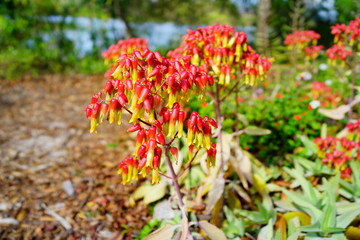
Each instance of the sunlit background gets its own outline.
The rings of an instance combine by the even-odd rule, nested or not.
[[[27,0],[5,0],[0,3],[0,78],[15,79],[25,74],[34,75],[45,72],[49,73],[64,72],[87,73],[101,73],[105,70],[100,57],[101,52],[111,44],[115,43],[120,39],[137,36],[148,39],[151,49],[164,53],[178,44],[182,35],[189,29],[216,23],[227,24],[234,26],[239,30],[247,33],[250,40],[253,44],[256,34],[259,16],[266,14],[269,28],[269,48],[273,54],[277,51],[285,36],[294,29],[313,29],[322,35],[321,44],[330,45],[331,37],[328,27],[336,22],[340,23],[347,22],[355,17],[359,10],[359,2],[355,0],[306,0],[302,1],[288,0],[213,0],[209,1],[197,0],[151,0],[147,1],[139,0],[61,0],[57,1]],[[261,12],[257,6],[272,3]]]

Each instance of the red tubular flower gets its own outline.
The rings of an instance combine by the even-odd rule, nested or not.
[[[105,103],[101,103],[100,110],[100,114],[99,116],[101,122],[106,116],[108,112],[109,108],[109,104]]]
[[[110,95],[112,92],[114,88],[114,87],[111,81],[107,81],[105,84],[103,91],[108,94]]]
[[[142,128],[138,122],[137,124],[133,125],[132,126],[128,128],[127,132],[133,132],[141,130]]]
[[[161,145],[166,145],[165,137],[164,136],[162,132],[159,132],[156,136],[157,139]]]

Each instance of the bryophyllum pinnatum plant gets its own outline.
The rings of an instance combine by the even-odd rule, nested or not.
[[[215,25],[192,31],[184,36],[184,41],[181,46],[168,54],[169,58],[163,57],[157,52],[153,52],[148,49],[145,41],[128,39],[110,47],[103,55],[108,61],[111,69],[104,75],[109,79],[105,84],[103,91],[93,95],[89,104],[85,109],[86,117],[91,119],[90,128],[90,133],[97,132],[96,127],[105,120],[121,125],[123,112],[131,116],[129,121],[132,125],[127,131],[137,133],[135,151],[132,156],[127,157],[118,164],[123,184],[131,183],[140,176],[151,175],[152,183],[158,183],[160,175],[171,179],[175,189],[183,219],[182,228],[182,235],[190,237],[189,225],[179,185],[177,180],[186,168],[190,166],[200,149],[205,149],[207,153],[207,167],[215,166],[216,154],[220,154],[222,178],[224,171],[224,166],[221,131],[222,117],[221,105],[231,93],[239,91],[239,85],[255,85],[259,80],[263,80],[271,64],[266,58],[262,58],[248,45],[246,34],[241,32],[235,32],[233,27],[225,25]],[[201,99],[206,95],[213,99],[216,107],[216,121],[207,116],[201,116],[196,112],[188,113],[185,107],[191,96],[195,96]],[[188,162],[184,169],[176,175],[170,158],[170,154],[175,160],[179,150],[173,145],[175,138],[186,138],[185,143],[188,147]],[[220,153],[212,139],[213,128],[220,128],[217,142],[220,146]],[[160,164],[165,160],[169,170],[171,177],[160,171]],[[135,50],[130,52],[124,45]],[[118,56],[117,60],[113,61]]]

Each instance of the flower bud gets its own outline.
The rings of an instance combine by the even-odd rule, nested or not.
[[[90,104],[94,104],[98,101],[99,97],[99,95],[98,94],[94,94],[91,99],[91,100]]]
[[[139,123],[136,124],[128,128],[127,132],[133,132],[138,131],[142,129]]]
[[[114,88],[114,87],[111,81],[107,81],[105,84],[104,89],[103,89],[105,93],[109,94],[109,96],[112,92]]]
[[[147,150],[146,146],[145,145],[141,145],[138,150],[136,155],[139,157],[142,157],[145,153]],[[140,166],[140,163],[139,164]]]
[[[88,107],[86,107],[85,112],[86,118],[89,118],[91,116],[92,112],[92,108]]]
[[[156,137],[158,141],[161,145],[166,145],[165,137],[164,136],[162,132],[159,132],[156,136]]]
[[[152,124],[158,128],[158,130],[162,131],[162,127],[161,123],[157,120]]]
[[[218,127],[218,126],[215,120],[213,119],[209,119],[209,121],[210,125],[211,125],[216,128]]]
[[[174,159],[177,164],[178,162],[178,149],[175,147],[171,147],[170,149],[170,153],[171,155]]]
[[[109,106],[109,104],[105,103],[101,103],[100,111],[100,115],[99,117],[101,120],[105,118],[105,117],[108,112]]]
[[[154,127],[150,127],[148,130],[148,133],[149,139],[155,139],[156,131],[156,127],[152,126]]]
[[[124,93],[120,93],[118,97],[118,102],[119,102],[121,106],[125,106],[128,101],[128,100],[125,94]]]
[[[143,102],[148,96],[149,92],[150,94],[150,89],[148,87],[144,87],[141,92],[140,95],[137,96],[139,96],[138,103],[139,104]]]

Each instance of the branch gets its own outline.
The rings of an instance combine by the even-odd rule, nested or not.
[[[182,174],[190,167],[192,162],[195,158],[200,150],[198,149],[197,151],[192,158],[187,164],[181,172],[177,174],[179,175],[176,176],[176,180],[181,177]]]
[[[165,145],[168,147],[171,145],[176,138],[178,134],[178,133],[177,131],[173,139],[168,143]]]
[[[160,175],[169,179],[173,180],[173,178],[163,173],[159,172],[158,171],[159,175]]]
[[[152,126],[153,125],[139,118],[137,120],[144,124],[148,126]],[[132,111],[130,111],[127,107],[123,106],[123,107],[131,116],[133,114]]]
[[[221,102],[225,100],[237,87],[240,82],[240,81],[244,75],[243,73],[242,73],[235,84],[224,97],[220,100]]]
[[[206,93],[212,100],[212,101],[216,102],[216,98],[214,96],[212,92],[211,94],[211,92],[207,90]]]

